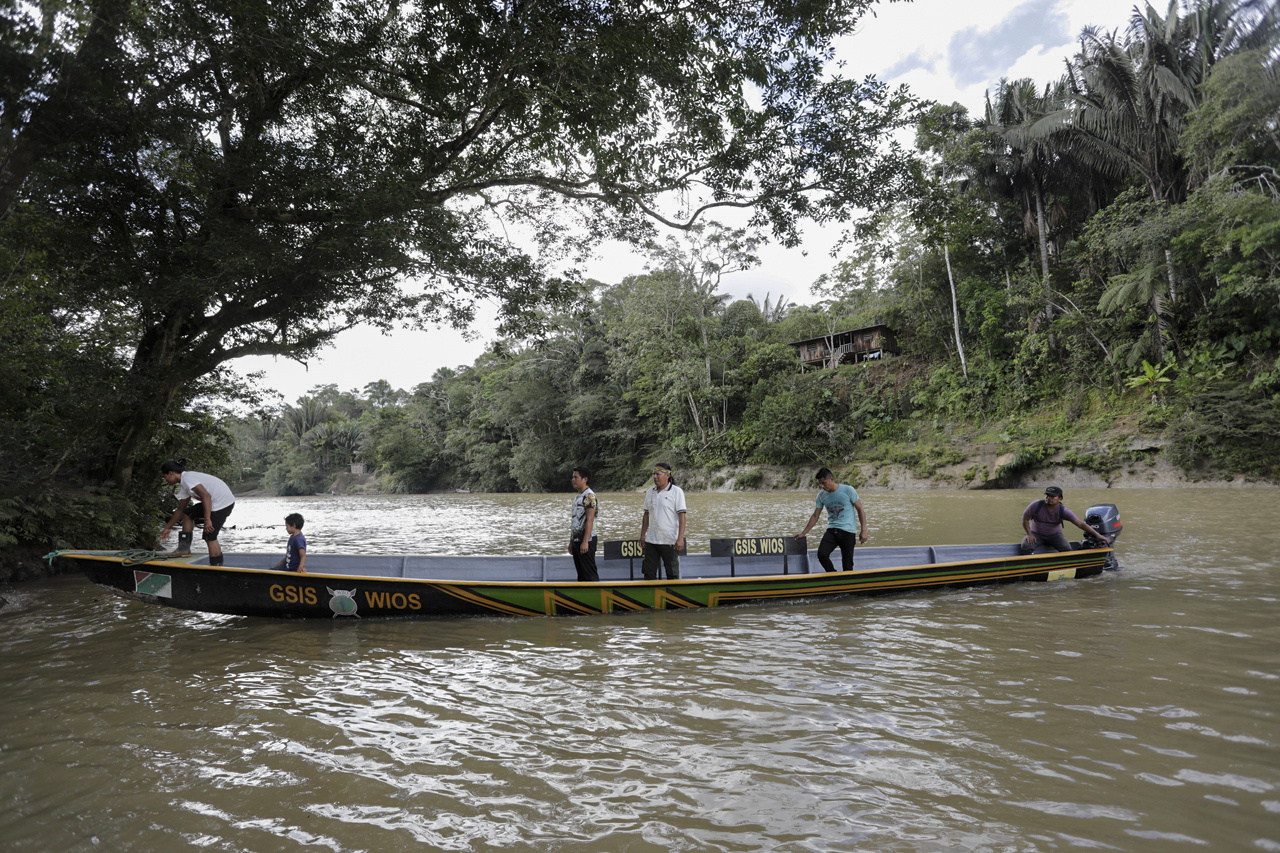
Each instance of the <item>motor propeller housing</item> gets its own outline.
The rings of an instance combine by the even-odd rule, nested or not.
[[[1086,535],[1081,544],[1081,549],[1112,547],[1122,531],[1122,525],[1118,508],[1113,504],[1097,504],[1089,507],[1084,517],[1085,524],[1096,531],[1095,535]],[[1114,553],[1108,555],[1108,559],[1105,568],[1109,571],[1118,570],[1120,567]]]
[[[1101,536],[1097,537],[1111,543],[1121,534],[1122,525],[1118,508],[1113,504],[1091,505],[1085,513],[1084,520],[1087,525],[1095,530]]]

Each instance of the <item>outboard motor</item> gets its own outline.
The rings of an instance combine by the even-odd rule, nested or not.
[[[1096,535],[1086,536],[1080,545],[1084,549],[1111,547],[1120,534],[1122,526],[1118,508],[1112,504],[1090,505],[1084,516],[1085,523],[1096,532]],[[1105,568],[1113,571],[1120,568],[1113,551],[1109,556]]]

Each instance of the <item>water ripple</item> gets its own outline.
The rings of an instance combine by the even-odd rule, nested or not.
[[[0,832],[15,853],[120,849],[261,851],[430,849],[468,851],[946,851],[1163,850],[1173,845],[1280,850],[1280,656],[1274,602],[1280,599],[1280,569],[1258,524],[1254,502],[1217,497],[1227,516],[1191,522],[1156,499],[1127,513],[1126,572],[1079,583],[1017,585],[856,601],[571,619],[492,619],[310,624],[179,613],[114,599],[72,577],[24,586],[1,615],[0,782],[7,797]],[[507,504],[465,494],[406,503],[425,525],[414,533],[390,515],[394,500],[367,501],[361,525],[388,549],[412,541],[471,548],[427,509],[488,513]],[[1017,495],[876,496],[882,537],[937,534],[948,507],[1026,506]],[[530,528],[552,516],[557,549],[567,500],[560,494],[511,505],[510,517],[531,552],[543,546]],[[752,518],[752,529],[769,531],[796,517],[796,497],[776,496]],[[303,509],[323,542],[344,503],[317,497]],[[1217,525],[1230,540],[1188,525]],[[1190,535],[1200,542],[1195,561],[1186,550]],[[620,496],[616,530],[630,511]]]

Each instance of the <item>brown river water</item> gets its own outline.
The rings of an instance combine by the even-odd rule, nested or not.
[[[119,599],[75,576],[0,588],[8,603],[0,612],[0,851],[789,851],[1280,851],[1280,492],[1271,489],[1071,490],[1065,503],[1078,512],[1100,501],[1118,504],[1125,527],[1117,547],[1123,570],[1092,579],[784,605],[563,618],[297,622],[184,613]],[[222,540],[227,552],[284,548],[283,514],[302,511],[311,552],[556,553],[566,546],[570,495],[242,498]],[[862,492],[874,545],[1016,541],[1031,492]],[[708,537],[797,533],[811,511],[814,493],[690,494],[690,550],[705,550]],[[640,495],[606,494],[601,517],[605,539],[638,535]]]

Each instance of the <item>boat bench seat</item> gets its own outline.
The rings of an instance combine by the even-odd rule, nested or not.
[[[546,557],[546,580],[557,582],[576,581],[577,576],[572,557],[567,554],[561,555]],[[604,570],[608,564],[604,563],[597,553],[597,565],[598,575],[603,579],[622,579],[626,577],[625,573],[609,578]]]
[[[737,556],[733,558],[713,558],[703,553],[687,558],[682,558],[681,565],[682,578],[717,578],[779,575],[784,573],[784,563],[781,555],[765,555]],[[806,574],[805,559],[800,555],[789,555],[786,564],[786,572],[792,574]]]
[[[643,576],[641,570],[640,561],[636,561],[633,572],[626,563],[606,562],[598,560],[597,564],[598,576],[601,581],[615,581],[642,580]]]
[[[956,545],[932,546],[929,550],[933,552],[933,558],[931,562],[940,563],[1009,557],[1016,557],[1020,555],[1020,548],[1018,544],[1001,544],[999,545]]]
[[[781,557],[739,557],[731,564],[729,559],[712,558],[707,554],[684,555],[681,560],[681,579],[716,578],[728,578],[736,571],[736,576],[767,575],[782,574],[783,568]],[[598,578],[603,581],[643,580],[640,559],[634,560],[634,568],[625,560],[605,561],[597,557]],[[560,582],[577,580],[571,557],[547,557],[547,581]],[[804,573],[804,564],[801,558],[793,555],[790,559],[789,566],[791,573]]]
[[[598,552],[596,564],[599,581],[614,581],[643,580],[640,559],[635,559],[633,569],[630,560],[603,560]],[[546,558],[547,564],[547,581],[552,582],[576,582],[577,575],[571,557],[567,555]],[[682,568],[685,563],[682,558]]]
[[[1038,544],[1033,552],[1034,554],[1057,553],[1056,549],[1043,544]],[[1092,550],[1083,548],[1083,543],[1078,540],[1069,541],[1073,551],[1084,550]]]
[[[539,556],[513,556],[502,559],[502,571],[494,571],[492,558],[442,555],[405,557],[404,577],[414,579],[462,580],[479,581],[541,581],[543,577],[543,558]]]
[[[309,573],[336,574],[375,577],[389,577],[398,578],[403,576],[405,557],[397,555],[379,556],[364,556],[354,557],[347,555],[308,554],[305,567]]]
[[[854,548],[854,570],[891,568],[895,567],[928,564],[934,562],[929,546],[886,546],[870,548]],[[840,555],[838,550],[832,554],[831,559],[836,568],[840,568]],[[811,559],[814,571],[823,571],[815,554]]]

